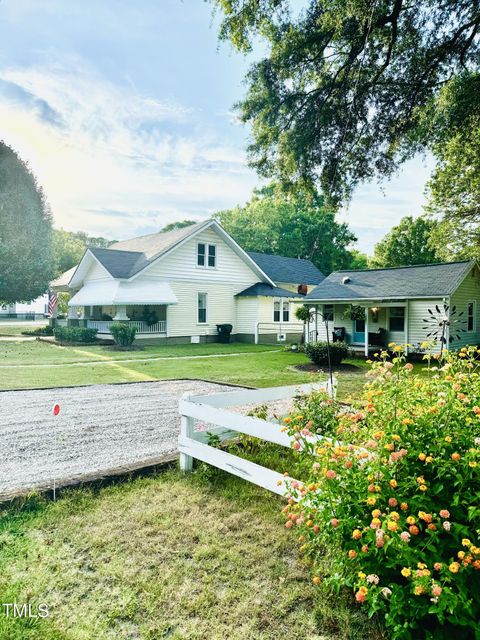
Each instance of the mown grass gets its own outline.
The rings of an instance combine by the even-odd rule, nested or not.
[[[258,387],[298,384],[324,379],[327,373],[313,374],[295,369],[297,365],[308,364],[307,358],[302,353],[286,352],[274,346],[236,343],[225,345],[218,344],[163,346],[150,346],[141,351],[123,352],[114,351],[101,347],[62,347],[39,341],[22,343],[0,342],[0,389],[18,389],[55,387],[185,378],[195,378],[227,383]],[[359,389],[363,383],[366,364],[362,359],[348,360],[345,366],[338,367],[335,373],[339,380],[339,398],[345,398]],[[226,357],[228,353],[242,355]],[[205,355],[213,356],[208,358],[196,358]]]
[[[100,489],[77,489],[64,492],[56,503],[33,499],[22,506],[5,508],[0,521],[0,602],[48,603],[50,618],[30,621],[5,617],[0,610],[0,639],[5,640],[162,640],[265,640],[270,639],[373,640],[380,637],[375,627],[350,600],[350,596],[334,596],[312,584],[309,568],[298,554],[295,533],[286,530],[279,514],[283,500],[222,472],[205,474],[201,470],[187,477],[174,470]]]

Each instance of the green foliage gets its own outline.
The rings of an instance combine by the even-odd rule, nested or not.
[[[116,343],[121,346],[127,347],[132,345],[135,339],[136,331],[135,326],[125,323],[119,322],[115,322],[110,326],[110,330],[113,337]]]
[[[420,148],[431,145],[431,137],[416,135],[427,105],[436,97],[444,83],[467,68],[478,70],[480,42],[478,35],[480,20],[478,3],[465,0],[418,0],[413,3],[391,0],[376,3],[363,0],[307,0],[302,9],[290,0],[211,0],[222,10],[224,18],[220,28],[220,39],[231,41],[238,50],[247,51],[260,40],[267,53],[252,65],[247,76],[248,94],[238,107],[241,120],[251,126],[253,140],[249,148],[251,163],[261,175],[279,177],[286,183],[310,184],[319,182],[324,193],[329,194],[335,202],[346,198],[357,183],[367,181],[375,174],[382,177],[391,175],[399,163]],[[477,90],[476,105],[480,98]]]
[[[34,329],[30,330],[26,330],[22,331],[22,335],[29,336],[50,336],[54,335],[53,330],[53,328],[49,325],[48,325],[44,327],[38,327]]]
[[[300,305],[295,311],[295,317],[302,322],[306,323],[310,321],[313,317],[313,313],[311,309],[308,305]]]
[[[348,266],[349,269],[357,270],[358,269],[368,269],[370,265],[370,259],[368,255],[358,250],[354,249],[355,250],[350,251],[350,263]]]
[[[310,432],[317,435],[330,436],[335,436],[338,423],[338,414],[341,408],[340,404],[323,391],[315,391],[311,393],[299,396],[295,401],[293,410],[296,420],[300,416],[302,422]]]
[[[343,342],[332,342],[328,346],[326,342],[313,342],[311,343],[307,343],[304,347],[304,353],[312,362],[318,366],[328,366],[329,362],[328,356],[330,351],[330,364],[333,366],[340,364],[343,360],[349,356],[350,352],[348,345]]]
[[[306,191],[290,193],[281,190],[278,185],[273,184],[255,191],[251,199],[245,206],[219,212],[215,216],[223,226],[246,251],[255,251],[311,260],[324,274],[350,265],[351,257],[348,247],[357,240],[346,224],[337,222],[335,212],[325,206],[323,197],[317,193],[313,194]]]
[[[429,201],[426,210],[441,222],[432,242],[444,259],[459,259],[480,257],[480,99],[480,74],[466,73],[460,77],[453,79],[441,92],[430,117],[426,117],[425,125],[435,137],[433,149],[438,162],[428,186]]]
[[[59,292],[58,295],[57,300],[57,304],[58,312],[61,314],[65,315],[67,314],[69,309],[68,307],[68,303],[71,297],[70,293],[64,292]]]
[[[320,560],[326,544],[334,547],[332,566],[323,583],[335,588],[348,587],[354,590],[356,598],[370,613],[383,615],[391,640],[468,639],[478,638],[480,611],[480,510],[478,504],[480,485],[480,371],[477,348],[469,347],[440,359],[426,354],[425,359],[432,365],[420,375],[414,375],[413,365],[406,363],[401,347],[392,344],[394,355],[391,361],[383,351],[372,365],[368,383],[358,398],[334,416],[329,429],[333,439],[312,440],[315,430],[309,415],[293,415],[285,422],[293,443],[309,472],[303,477],[304,483],[290,482],[288,488],[292,496],[286,509],[288,529],[297,523],[304,549],[317,572],[321,570]]]
[[[53,330],[53,334],[57,340],[61,342],[84,343],[88,344],[96,342],[97,329],[81,327],[55,326]]]
[[[430,246],[430,238],[433,230],[437,226],[435,222],[423,217],[415,218],[408,216],[401,219],[400,223],[391,230],[380,242],[375,245],[374,254],[371,265],[373,267],[394,267],[434,263],[440,261],[435,249]]]
[[[161,232],[167,232],[175,230],[184,228],[196,224],[196,221],[187,219],[185,219],[185,220],[173,222],[166,225],[161,229]]]
[[[0,302],[5,303],[23,302],[32,300],[45,293],[54,274],[52,263],[52,223],[51,214],[43,192],[28,167],[10,147],[0,141]]]
[[[102,237],[91,237],[83,232],[70,232],[63,229],[55,229],[53,233],[53,250],[56,272],[58,276],[79,263],[87,248],[93,247],[106,248],[115,241],[110,241]]]

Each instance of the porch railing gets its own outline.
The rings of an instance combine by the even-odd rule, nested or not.
[[[147,334],[166,333],[166,321],[159,321],[149,326],[145,321],[128,321],[129,326],[135,326],[137,330],[137,334]],[[110,334],[110,328],[114,321],[101,321],[87,320],[87,327],[90,328],[97,329],[98,333],[105,333]]]

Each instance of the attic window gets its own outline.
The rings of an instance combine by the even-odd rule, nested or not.
[[[350,277],[346,276],[342,278],[342,284],[347,284],[351,282],[351,281]]]

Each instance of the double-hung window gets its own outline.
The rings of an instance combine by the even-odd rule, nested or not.
[[[330,304],[327,304],[323,306],[323,318],[326,323],[328,321],[331,322],[334,320],[334,305]]]
[[[281,305],[280,301],[276,300],[274,302],[273,321],[276,322],[280,322],[281,310]]]
[[[197,324],[207,324],[207,293],[198,293],[197,300]]]
[[[475,309],[476,305],[475,301],[472,301],[467,303],[467,332],[471,332],[475,331]]]
[[[405,327],[405,307],[390,307],[389,324],[389,330],[392,332],[403,332]]]
[[[216,268],[216,245],[203,243],[197,243],[197,266],[202,267]]]
[[[289,322],[290,312],[290,304],[287,300],[282,303],[282,318],[283,322]]]

